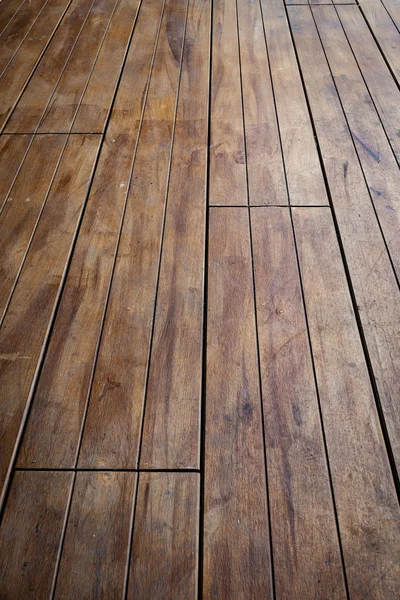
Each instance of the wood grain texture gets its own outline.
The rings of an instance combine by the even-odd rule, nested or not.
[[[270,74],[262,19],[259,0],[237,0],[243,97],[249,203],[253,205],[262,205],[266,204],[283,205],[288,203],[283,162],[282,156]]]
[[[212,66],[210,120],[210,164],[209,201],[211,205],[247,205],[245,155],[241,89],[236,4],[231,0],[214,0],[213,5],[212,42]]]
[[[137,151],[118,250],[116,262],[86,421],[79,464],[86,467],[129,468],[137,467],[150,338],[151,334],[167,187],[175,112],[175,105],[186,20],[187,0],[169,0],[165,8],[158,46]],[[120,342],[115,346],[116,338]]]
[[[334,7],[320,7],[313,10],[315,20],[337,89],[357,151],[388,249],[398,277],[400,280],[400,199],[398,193],[400,189],[400,172],[384,130],[350,48],[348,44]]]
[[[350,597],[362,599],[396,599],[400,590],[400,512],[365,361],[330,212],[323,208],[303,211],[299,208],[294,210],[295,229],[316,373],[331,469]]]
[[[74,466],[77,456],[79,439],[96,352],[114,259],[123,209],[128,187],[142,112],[146,98],[146,91],[163,5],[156,0],[149,0],[144,4],[140,13],[105,140],[102,149],[64,290],[21,449],[19,460],[20,466],[69,467]]]
[[[0,323],[2,322],[10,295],[16,282],[33,234],[46,201],[54,174],[66,142],[66,136],[38,136],[34,141],[19,172],[0,217],[0,276],[2,283],[0,290]]]
[[[210,210],[209,235],[207,346],[205,444],[204,552],[203,595],[204,599],[259,598],[272,598],[269,547],[269,534],[261,405],[259,384],[248,214],[244,208],[215,208]]]
[[[189,5],[176,123],[160,270],[152,347],[151,351],[140,464],[142,468],[198,468],[200,449],[199,430],[202,370],[204,281],[207,156],[210,7],[209,0],[192,0]]]
[[[0,96],[2,100],[0,107],[0,132],[3,127],[12,109],[16,103],[30,75],[38,63],[46,48],[53,33],[62,19],[70,3],[70,0],[48,0],[43,10],[30,31],[30,34],[21,45],[18,52],[0,79]]]
[[[0,332],[0,374],[2,382],[2,401],[0,411],[1,422],[0,467],[1,482],[3,486],[21,424],[24,420],[24,412],[31,395],[31,387],[41,356],[43,345],[46,339],[59,289],[79,222],[100,139],[95,136],[73,136],[69,141],[58,170],[42,215]]]
[[[0,597],[5,600],[12,600],[36,598],[49,598],[56,564],[58,548],[59,547],[72,478],[72,473],[50,472],[17,472],[14,476],[0,531]]]
[[[25,0],[10,0],[7,2],[3,2],[2,8],[0,12],[0,33],[2,34],[4,30],[12,20],[23,5]]]
[[[288,25],[284,6],[281,0],[261,0],[264,23],[271,68],[271,73],[274,89],[286,171],[290,203],[294,205],[326,205],[328,201],[310,119]]]
[[[99,133],[103,131],[116,89],[116,85],[120,74],[130,35],[135,24],[137,15],[140,5],[139,0],[120,0],[117,7],[95,65],[85,92],[79,106],[72,129],[76,133],[82,132]]]
[[[400,5],[398,1],[399,0],[383,0],[383,4],[397,28],[399,32],[400,30]]]
[[[116,0],[95,0],[82,32],[41,120],[37,132],[48,133],[69,132],[96,60],[114,13]]]
[[[398,468],[400,464],[400,415],[397,409],[397,401],[400,396],[400,355],[398,351],[400,344],[400,305],[398,301],[399,290],[360,165],[326,62],[309,8],[290,7],[289,12],[297,48],[305,79],[306,85],[331,194],[362,325],[394,455]]]
[[[122,598],[123,594],[133,500],[137,477],[136,473],[118,472],[81,472],[77,474],[68,520],[54,595],[54,599],[91,599],[95,600],[115,598]]]
[[[163,600],[193,600],[197,599],[198,576],[197,572],[198,538],[198,523],[200,480],[199,473],[139,473],[138,494],[135,511],[133,538],[129,573],[128,600],[143,598],[163,598]]]
[[[289,212],[285,208],[253,209],[251,215],[257,309],[257,316],[265,426],[265,433],[274,563],[276,597],[296,600],[300,598],[346,598],[334,512],[323,440],[318,402],[316,391]]]
[[[358,7],[342,7],[338,6],[337,11],[341,22],[367,86],[383,124],[397,158],[400,165],[400,92],[370,31]]]
[[[81,30],[88,16],[94,0],[73,0],[37,68],[34,72],[6,125],[5,131],[12,133],[34,132],[38,125],[49,102],[67,63],[71,52],[78,39]]]
[[[9,192],[22,163],[31,140],[31,136],[14,136],[2,135],[0,138],[0,168],[2,175],[0,178],[0,215],[3,208],[8,197]]]

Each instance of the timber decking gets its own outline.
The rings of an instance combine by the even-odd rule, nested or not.
[[[398,0],[4,0],[0,1],[0,477],[1,481],[0,598],[204,600],[397,600],[400,596],[400,171],[400,10]]]

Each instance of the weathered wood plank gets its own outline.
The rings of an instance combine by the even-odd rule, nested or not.
[[[0,214],[8,197],[9,192],[22,163],[31,140],[31,136],[14,136],[2,135],[0,138],[0,168],[2,175],[0,178]]]
[[[276,205],[284,205],[288,202],[282,156],[270,74],[263,25],[260,8],[259,0],[239,0],[237,4],[238,8],[238,18],[243,96],[248,183],[249,203],[253,205],[271,204]]]
[[[67,278],[23,441],[19,459],[20,466],[73,467],[76,461],[80,434],[103,317],[118,238],[123,208],[127,192],[149,77],[163,6],[158,0],[146,0],[141,9],[121,82],[89,197]]]
[[[186,20],[187,0],[169,0],[166,6],[139,141],[127,203],[110,294],[85,427],[79,464],[86,467],[125,468],[137,467],[148,358],[156,290],[162,229],[169,170],[176,101]]]
[[[116,85],[120,74],[129,39],[134,26],[140,5],[139,0],[121,0],[117,7],[94,68],[87,87],[79,106],[73,126],[72,131],[76,133],[80,132],[99,133],[103,131],[116,89]]]
[[[312,365],[290,217],[286,208],[271,208],[251,210],[251,216],[260,357],[271,519],[276,597],[297,600],[301,598],[346,598],[335,519],[322,433],[320,415]]]
[[[25,0],[10,0],[7,2],[3,1],[2,8],[0,12],[0,33],[2,34],[4,30],[13,19],[23,5]]]
[[[34,139],[33,143],[21,168],[0,217],[0,276],[2,283],[0,289],[0,323],[2,322],[11,293],[17,280],[19,271],[22,266],[24,258],[47,198],[54,175],[66,141],[66,136],[39,136]]]
[[[11,133],[34,132],[55,89],[69,58],[71,52],[77,40],[82,27],[88,16],[94,0],[73,0],[39,64],[11,115],[4,130]]]
[[[211,90],[210,123],[210,168],[209,193],[211,205],[247,205],[245,155],[242,106],[239,58],[236,5],[232,0],[214,0],[213,5],[212,42],[212,67]]]
[[[397,598],[400,590],[400,514],[394,485],[366,365],[330,211],[324,208],[306,210],[294,209],[295,229],[316,373],[331,469],[347,578],[351,598],[382,600]]]
[[[0,408],[1,435],[0,450],[0,467],[1,485],[5,481],[10,463],[31,396],[31,388],[41,357],[43,345],[48,335],[49,327],[65,269],[79,222],[99,143],[99,136],[81,136],[75,135],[69,140],[36,231],[0,332],[0,374],[2,382],[2,402]]]
[[[151,351],[140,465],[151,468],[183,468],[198,467],[200,450],[199,430],[202,368],[202,328],[203,324],[205,232],[208,108],[210,4],[209,0],[193,0],[189,6],[176,123],[166,215],[152,347]]]
[[[272,598],[269,547],[269,534],[261,405],[257,353],[248,214],[244,208],[215,208],[210,210],[209,235],[208,293],[207,337],[205,471],[204,518],[204,582],[203,597],[207,599],[256,598]]]
[[[0,530],[0,597],[7,600],[35,598],[49,598],[57,559],[58,547],[60,542],[72,477],[72,473],[52,472],[17,472],[14,476]]]
[[[123,594],[134,492],[137,475],[131,472],[78,472],[76,478],[71,507],[68,520],[54,596],[55,599],[97,599],[122,598]]]
[[[128,600],[140,598],[163,598],[163,600],[197,600],[198,537],[200,482],[199,473],[139,473],[138,494],[135,512],[132,550],[129,573]]]
[[[293,47],[286,15],[285,8],[281,0],[262,0],[261,2],[266,36],[277,108],[288,187],[290,201],[292,205],[323,205],[328,203],[325,187],[309,114]]]
[[[337,95],[309,8],[289,7],[289,13],[318,137],[332,199],[355,295],[389,435],[395,460],[400,467],[400,416],[397,405],[400,394],[400,317],[399,290],[360,165]]]

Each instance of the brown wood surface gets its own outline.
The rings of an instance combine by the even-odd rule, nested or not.
[[[200,476],[196,473],[165,473],[140,473],[134,521],[132,547],[130,562],[127,599],[132,600],[143,598],[161,598],[165,600],[197,600],[198,564],[197,554],[198,548],[198,524]]]
[[[19,171],[27,150],[31,141],[31,136],[12,136],[4,135],[0,137],[0,167],[1,171],[0,184],[0,214],[8,198],[9,192]]]
[[[108,133],[103,146],[57,316],[20,454],[19,465],[49,467],[70,467],[75,464],[83,418],[110,280],[115,251],[141,117],[162,9],[158,0],[150,0],[144,5],[139,17],[112,115]]]
[[[175,105],[185,29],[187,0],[169,0],[166,6],[137,151],[118,250],[117,257],[89,405],[79,463],[81,467],[132,468],[137,467],[144,394],[146,387],[147,365],[158,271],[159,257],[175,111]],[[115,339],[120,341],[116,348]]]
[[[284,208],[252,209],[251,215],[261,372],[271,517],[271,525],[274,554],[274,571],[277,597],[296,600],[300,598],[346,598],[335,520],[333,500],[331,493],[315,384],[289,212]]]
[[[202,348],[206,211],[207,145],[210,7],[210,0],[191,0],[189,7],[176,121],[175,137],[167,202],[156,309],[146,399],[140,467],[145,468],[198,468],[200,451],[200,418],[202,363]]]
[[[299,251],[299,258],[319,393],[329,456],[347,577],[351,598],[395,599],[399,590],[400,574],[400,513],[387,455],[385,451],[375,403],[344,272],[331,214],[327,209],[317,208],[306,212],[299,208],[294,210],[295,233]]]
[[[49,598],[56,566],[58,550],[61,537],[72,477],[72,473],[52,472],[17,472],[14,476],[0,530],[0,597],[5,600],[28,598]]]
[[[7,2],[3,2],[2,8],[0,12],[0,32],[1,34],[4,30],[12,20],[23,5],[25,0],[10,0]]]
[[[305,7],[290,7],[289,11],[298,53],[303,70],[311,108],[315,117],[316,128],[336,216],[365,336],[395,460],[399,470],[400,462],[400,414],[396,407],[400,394],[400,354],[397,350],[400,346],[400,309],[398,284],[389,258],[357,155],[336,93],[309,8]],[[312,63],[313,69],[312,77],[309,69]]]
[[[122,598],[124,586],[133,499],[137,475],[129,472],[105,472],[82,472],[77,474],[75,483],[55,589],[54,599],[91,599],[95,600],[115,598]]]
[[[204,599],[259,598],[272,598],[265,467],[260,390],[259,386],[248,210],[239,208],[215,208],[210,210],[209,238],[206,394],[205,445],[204,540],[204,571],[203,594]]]
[[[25,417],[25,410],[30,400],[31,388],[40,360],[49,325],[66,265],[77,228],[99,143],[98,136],[72,136],[69,141],[59,167],[41,218],[27,256],[0,332],[0,373],[2,389],[2,401],[0,409],[1,427],[0,477],[2,488],[6,477],[21,425]]]

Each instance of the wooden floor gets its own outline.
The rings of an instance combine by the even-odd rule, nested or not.
[[[257,600],[398,600],[400,596],[400,294],[400,0],[321,0],[156,0],[2,0],[0,7],[0,383],[0,470],[3,509],[0,533],[0,599]]]

